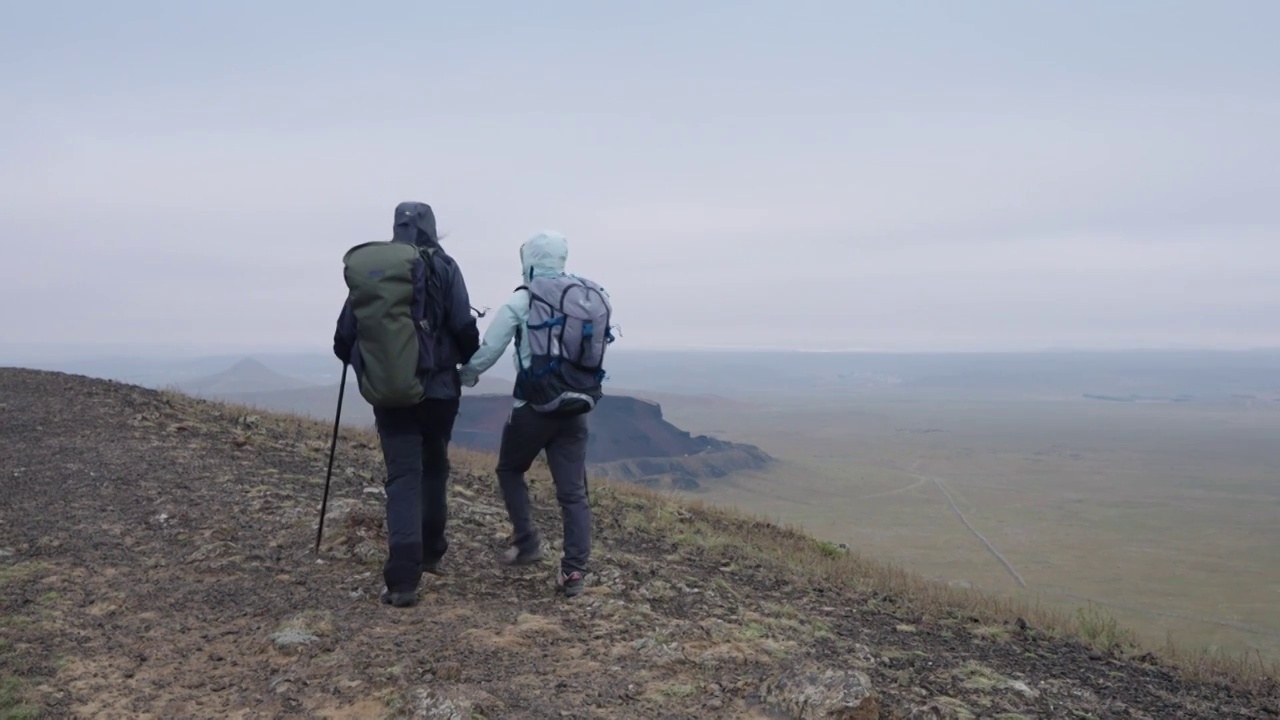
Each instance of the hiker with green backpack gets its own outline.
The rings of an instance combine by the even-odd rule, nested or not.
[[[506,565],[528,565],[543,559],[540,536],[533,523],[528,489],[524,476],[539,453],[545,450],[563,520],[563,553],[556,583],[568,597],[583,593],[591,546],[591,515],[586,478],[587,415],[602,397],[604,351],[614,339],[611,329],[612,310],[610,296],[595,282],[564,273],[568,252],[566,237],[556,232],[542,232],[521,245],[522,283],[497,311],[478,350],[461,371],[462,382],[470,388],[501,357],[513,339],[516,345],[513,409],[503,429],[496,472],[513,531],[512,544],[502,559]]]
[[[440,247],[433,210],[425,203],[405,202],[396,206],[392,240],[365,243],[351,248],[343,258],[348,297],[338,318],[333,347],[335,356],[354,371],[361,395],[372,405],[387,471],[385,486],[388,556],[384,566],[382,602],[399,607],[414,606],[423,571],[439,574],[441,561],[449,546],[445,534],[447,519],[448,448],[462,393],[458,366],[469,362],[479,346],[479,334],[462,274],[456,262]]]

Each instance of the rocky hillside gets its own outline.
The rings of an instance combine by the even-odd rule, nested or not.
[[[565,601],[552,589],[553,563],[513,571],[496,563],[508,530],[486,457],[456,453],[445,577],[427,576],[418,606],[401,611],[378,603],[383,538],[379,454],[373,438],[355,431],[342,435],[323,549],[311,554],[330,432],[323,423],[275,417],[141,388],[43,372],[0,369],[0,717],[363,718],[1003,718],[1276,718],[1280,703],[1274,676],[1217,665],[1174,664],[1115,642],[1116,635],[921,581],[771,524],[659,499],[640,488],[598,480],[591,485],[596,544],[587,594]],[[560,518],[542,471],[533,477],[537,520],[551,540]]]
[[[695,436],[664,420],[659,403],[626,396],[609,395],[604,397],[590,416],[591,435],[588,444],[588,460],[597,476],[655,486],[665,486],[695,491],[705,479],[725,476],[736,471],[762,468],[774,460],[756,446],[733,443],[702,435]],[[458,445],[483,452],[494,452],[499,447],[502,428],[513,406],[510,394],[463,397],[453,439]]]

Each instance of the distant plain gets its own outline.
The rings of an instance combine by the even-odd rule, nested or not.
[[[1102,606],[1153,644],[1165,641],[1280,660],[1280,404],[1270,395],[1215,395],[1191,401],[1118,402],[1083,398],[1082,393],[966,391],[887,387],[848,392],[755,394],[750,408],[724,409],[695,402],[664,403],[667,418],[682,428],[758,445],[782,461],[767,471],[737,476],[700,494],[703,499],[802,526],[821,538],[903,565],[940,580],[1023,596],[1069,609],[1089,601]],[[983,538],[1014,568],[1011,572],[983,542]]]

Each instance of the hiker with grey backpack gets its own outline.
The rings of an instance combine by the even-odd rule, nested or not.
[[[587,415],[602,397],[603,363],[606,347],[615,340],[611,330],[612,310],[610,297],[596,282],[565,273],[568,249],[564,236],[554,232],[542,232],[521,245],[522,283],[497,311],[477,351],[461,371],[462,383],[470,388],[500,358],[514,338],[516,375],[513,408],[502,433],[496,472],[513,531],[512,542],[502,561],[509,566],[528,565],[544,559],[540,536],[534,525],[525,474],[543,450],[555,485],[563,523],[563,554],[555,582],[569,598],[584,591],[591,548],[591,516],[586,475]]]
[[[334,355],[355,372],[360,393],[373,409],[387,471],[385,484],[388,556],[385,564],[383,602],[398,607],[414,606],[423,571],[441,574],[440,563],[447,550],[447,486],[450,470],[448,448],[462,393],[458,367],[468,362],[479,346],[479,334],[462,274],[456,262],[440,247],[434,214],[427,203],[407,202],[396,206],[392,240],[365,243],[351,248],[343,258],[347,294],[334,337]]]

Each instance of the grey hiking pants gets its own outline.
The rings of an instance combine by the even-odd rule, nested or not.
[[[590,554],[592,517],[587,495],[586,456],[588,429],[586,415],[559,418],[538,413],[527,406],[515,408],[503,430],[497,472],[502,494],[513,528],[514,544],[522,550],[530,549],[540,541],[533,521],[527,485],[524,476],[539,453],[545,449],[562,516],[564,551],[561,566],[564,572],[586,572]]]
[[[375,408],[375,417],[387,471],[386,488],[386,520],[388,535],[388,557],[384,567],[384,581],[391,592],[411,591],[419,586],[423,566],[438,562],[449,549],[445,534],[448,515],[447,490],[449,471],[448,448],[459,407],[459,400],[427,399],[416,406],[407,408]]]

